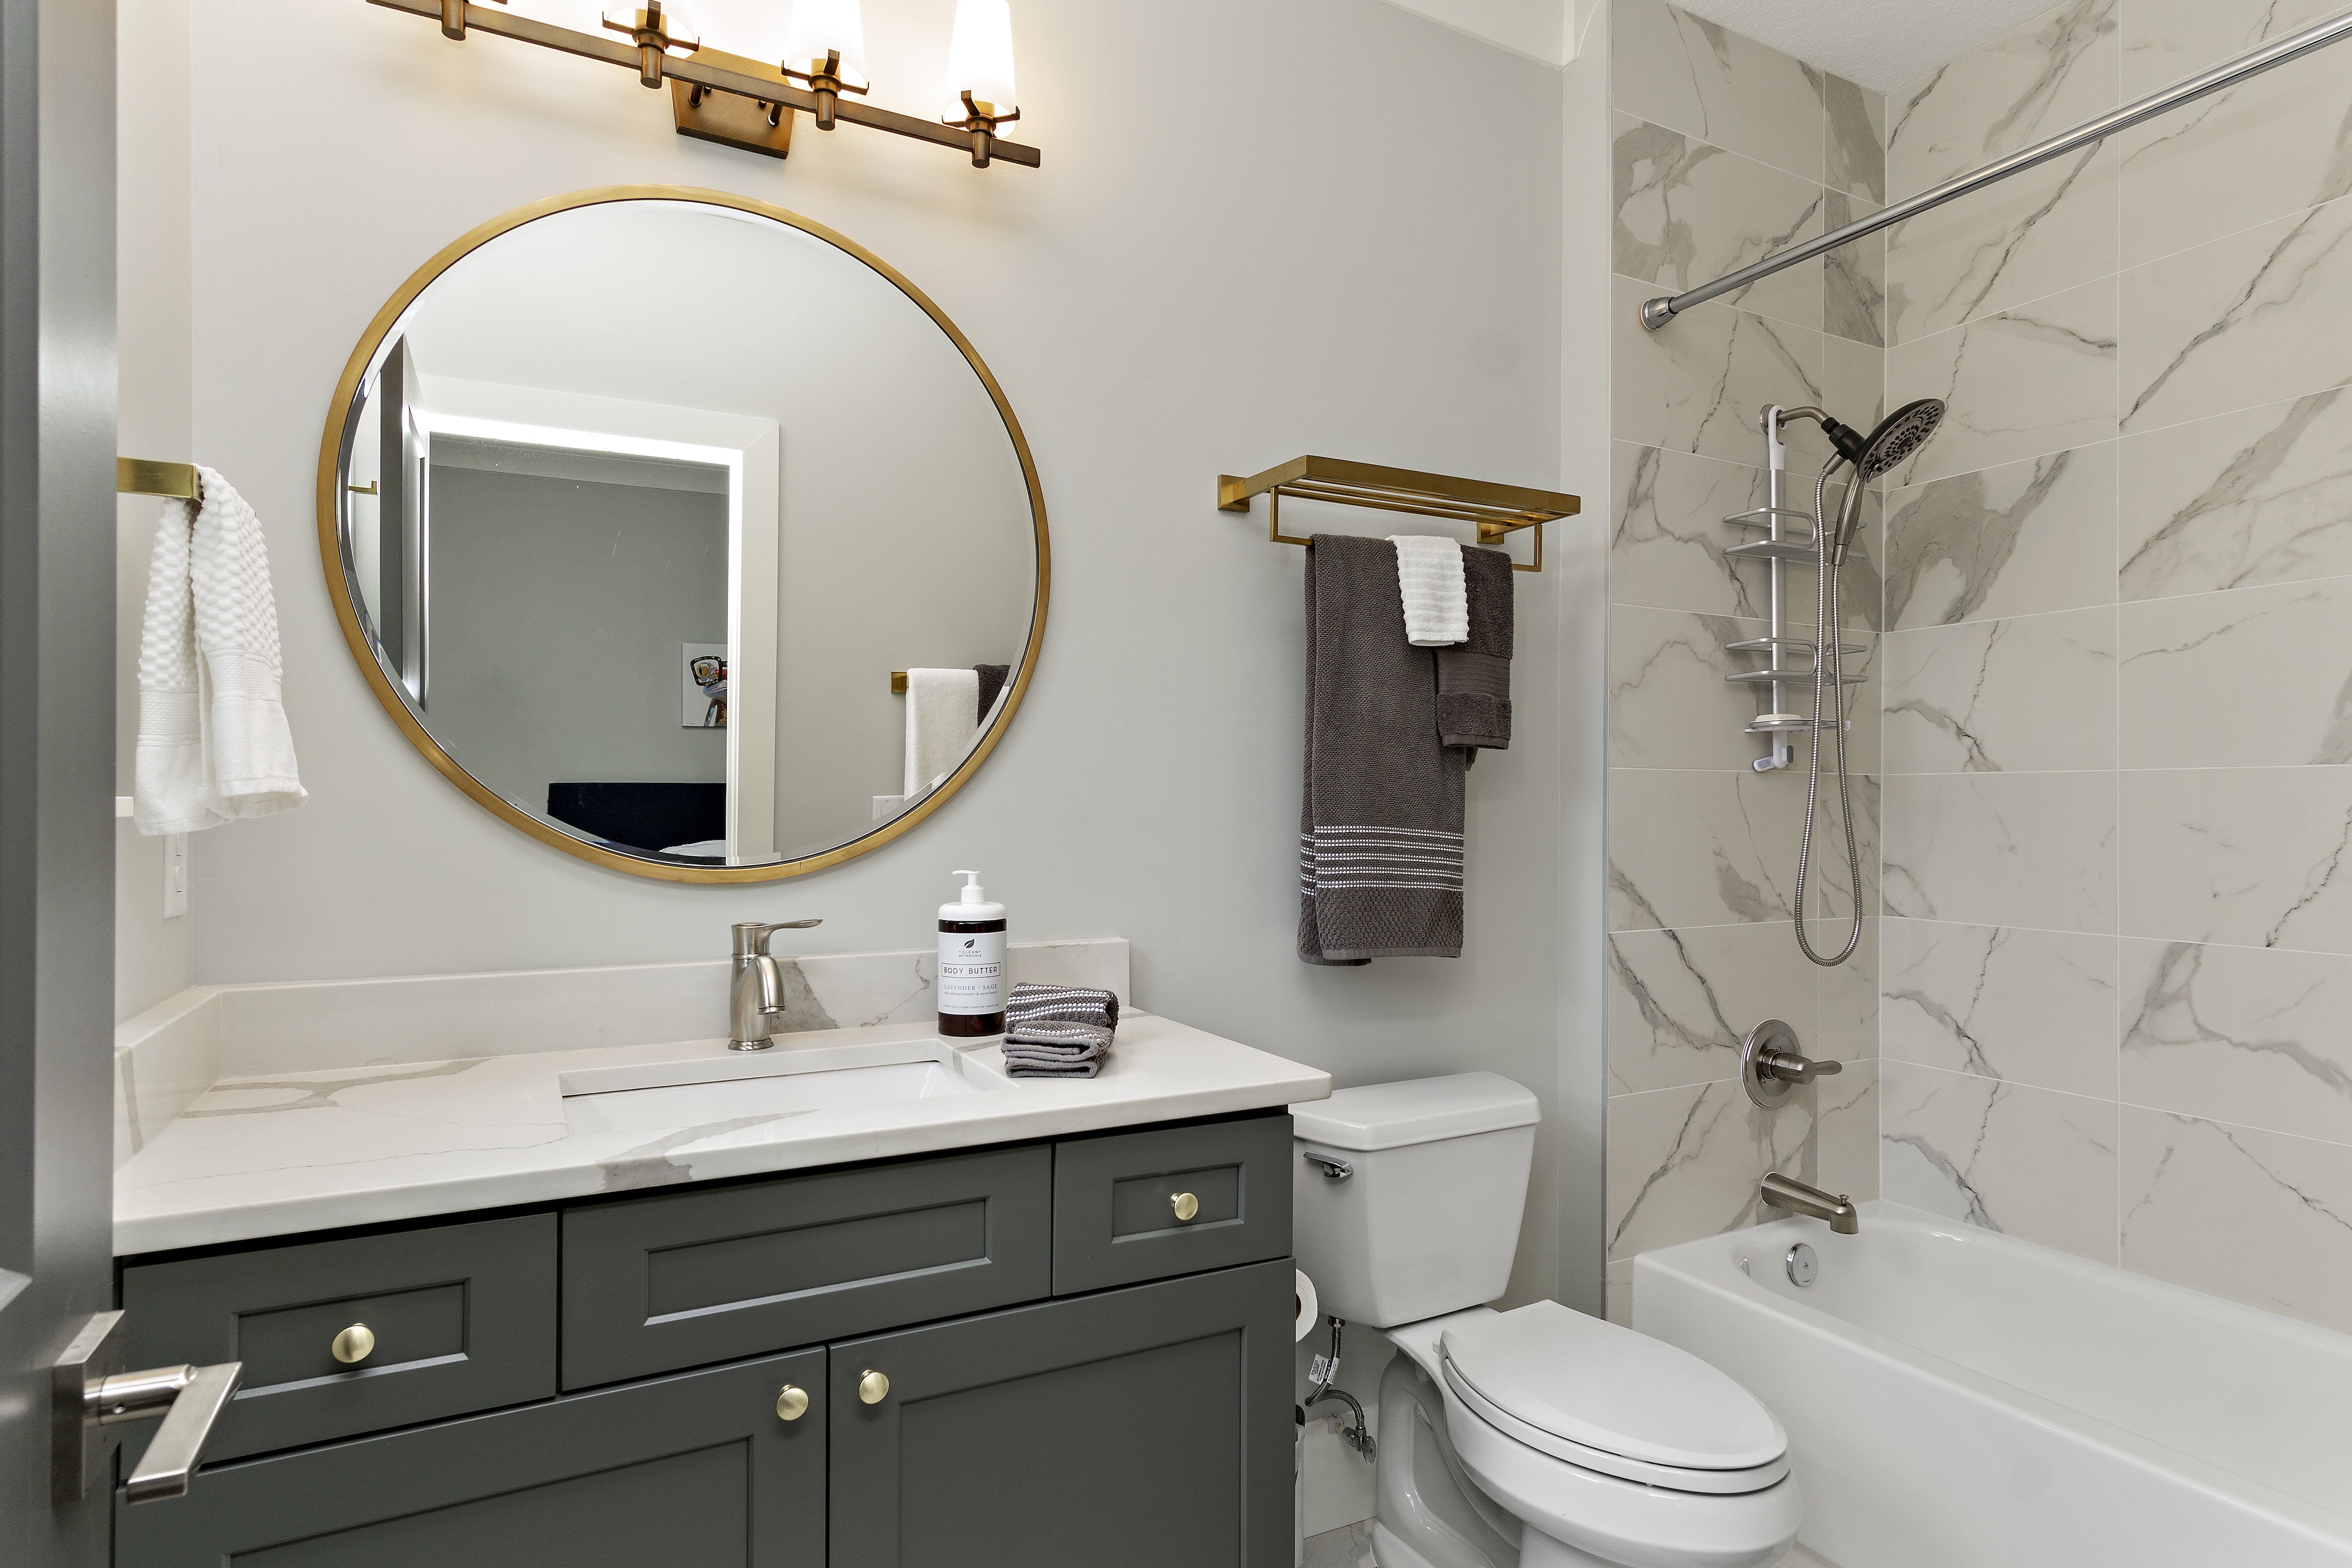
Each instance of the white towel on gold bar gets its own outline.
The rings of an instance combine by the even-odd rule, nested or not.
[[[153,549],[139,662],[140,721],[134,756],[134,820],[142,835],[183,833],[294,808],[305,800],[281,696],[282,659],[266,549],[259,523],[249,506],[216,470],[198,467],[200,500],[166,500]]]
[[[1389,538],[1397,550],[1400,591],[1408,643],[1416,647],[1441,647],[1466,642],[1469,637],[1467,599],[1461,549],[1458,542],[1444,537],[1395,535]]]
[[[978,731],[978,674],[972,668],[910,668],[908,672],[903,792],[907,804],[912,805],[954,769],[970,751]]]

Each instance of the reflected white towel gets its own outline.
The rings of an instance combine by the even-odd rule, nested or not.
[[[1414,647],[1442,647],[1468,641],[1468,609],[1461,548],[1457,542],[1440,536],[1389,536],[1397,552],[1399,578],[1408,642]]]
[[[140,658],[140,722],[134,758],[134,819],[142,835],[177,834],[294,808],[305,800],[280,693],[281,652],[264,540],[254,511],[217,471],[198,468],[201,501],[165,500],[152,555]]]
[[[903,794],[909,805],[929,791],[964,759],[977,734],[978,676],[974,668],[911,668],[908,672]]]

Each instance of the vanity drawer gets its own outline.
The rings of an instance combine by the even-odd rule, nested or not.
[[[573,1208],[563,1212],[562,1384],[575,1389],[1043,1298],[1050,1288],[1052,1149],[1037,1145]]]
[[[126,1267],[121,1284],[131,1366],[244,1362],[243,1383],[206,1447],[206,1462],[303,1445],[551,1396],[556,1392],[556,1216],[542,1215]],[[375,1340],[368,1355],[348,1365],[332,1352],[337,1337],[352,1325],[363,1325]]]
[[[1289,1256],[1291,1249],[1291,1123],[1286,1112],[1228,1122],[1113,1134],[1061,1142],[1055,1148],[1054,1290],[1059,1296]],[[1189,1194],[1192,1204],[1189,1219],[1181,1200]]]

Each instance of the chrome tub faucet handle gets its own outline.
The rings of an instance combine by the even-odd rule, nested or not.
[[[1758,1025],[1742,1043],[1741,1077],[1746,1094],[1755,1105],[1767,1110],[1776,1108],[1788,1100],[1794,1087],[1842,1072],[1841,1062],[1810,1059],[1802,1056],[1795,1031],[1786,1022],[1773,1017]]]

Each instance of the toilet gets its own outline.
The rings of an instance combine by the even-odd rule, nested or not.
[[[1471,1073],[1353,1088],[1294,1109],[1294,1249],[1329,1316],[1382,1331],[1399,1348],[1380,1385],[1373,1555],[1379,1568],[1754,1568],[1773,1563],[1797,1537],[1802,1508],[1781,1425],[1765,1406],[1722,1371],[1676,1348],[1548,1300],[1498,1312],[1483,1304],[1503,1294],[1511,1272],[1539,1111],[1533,1094],[1496,1074]]]

